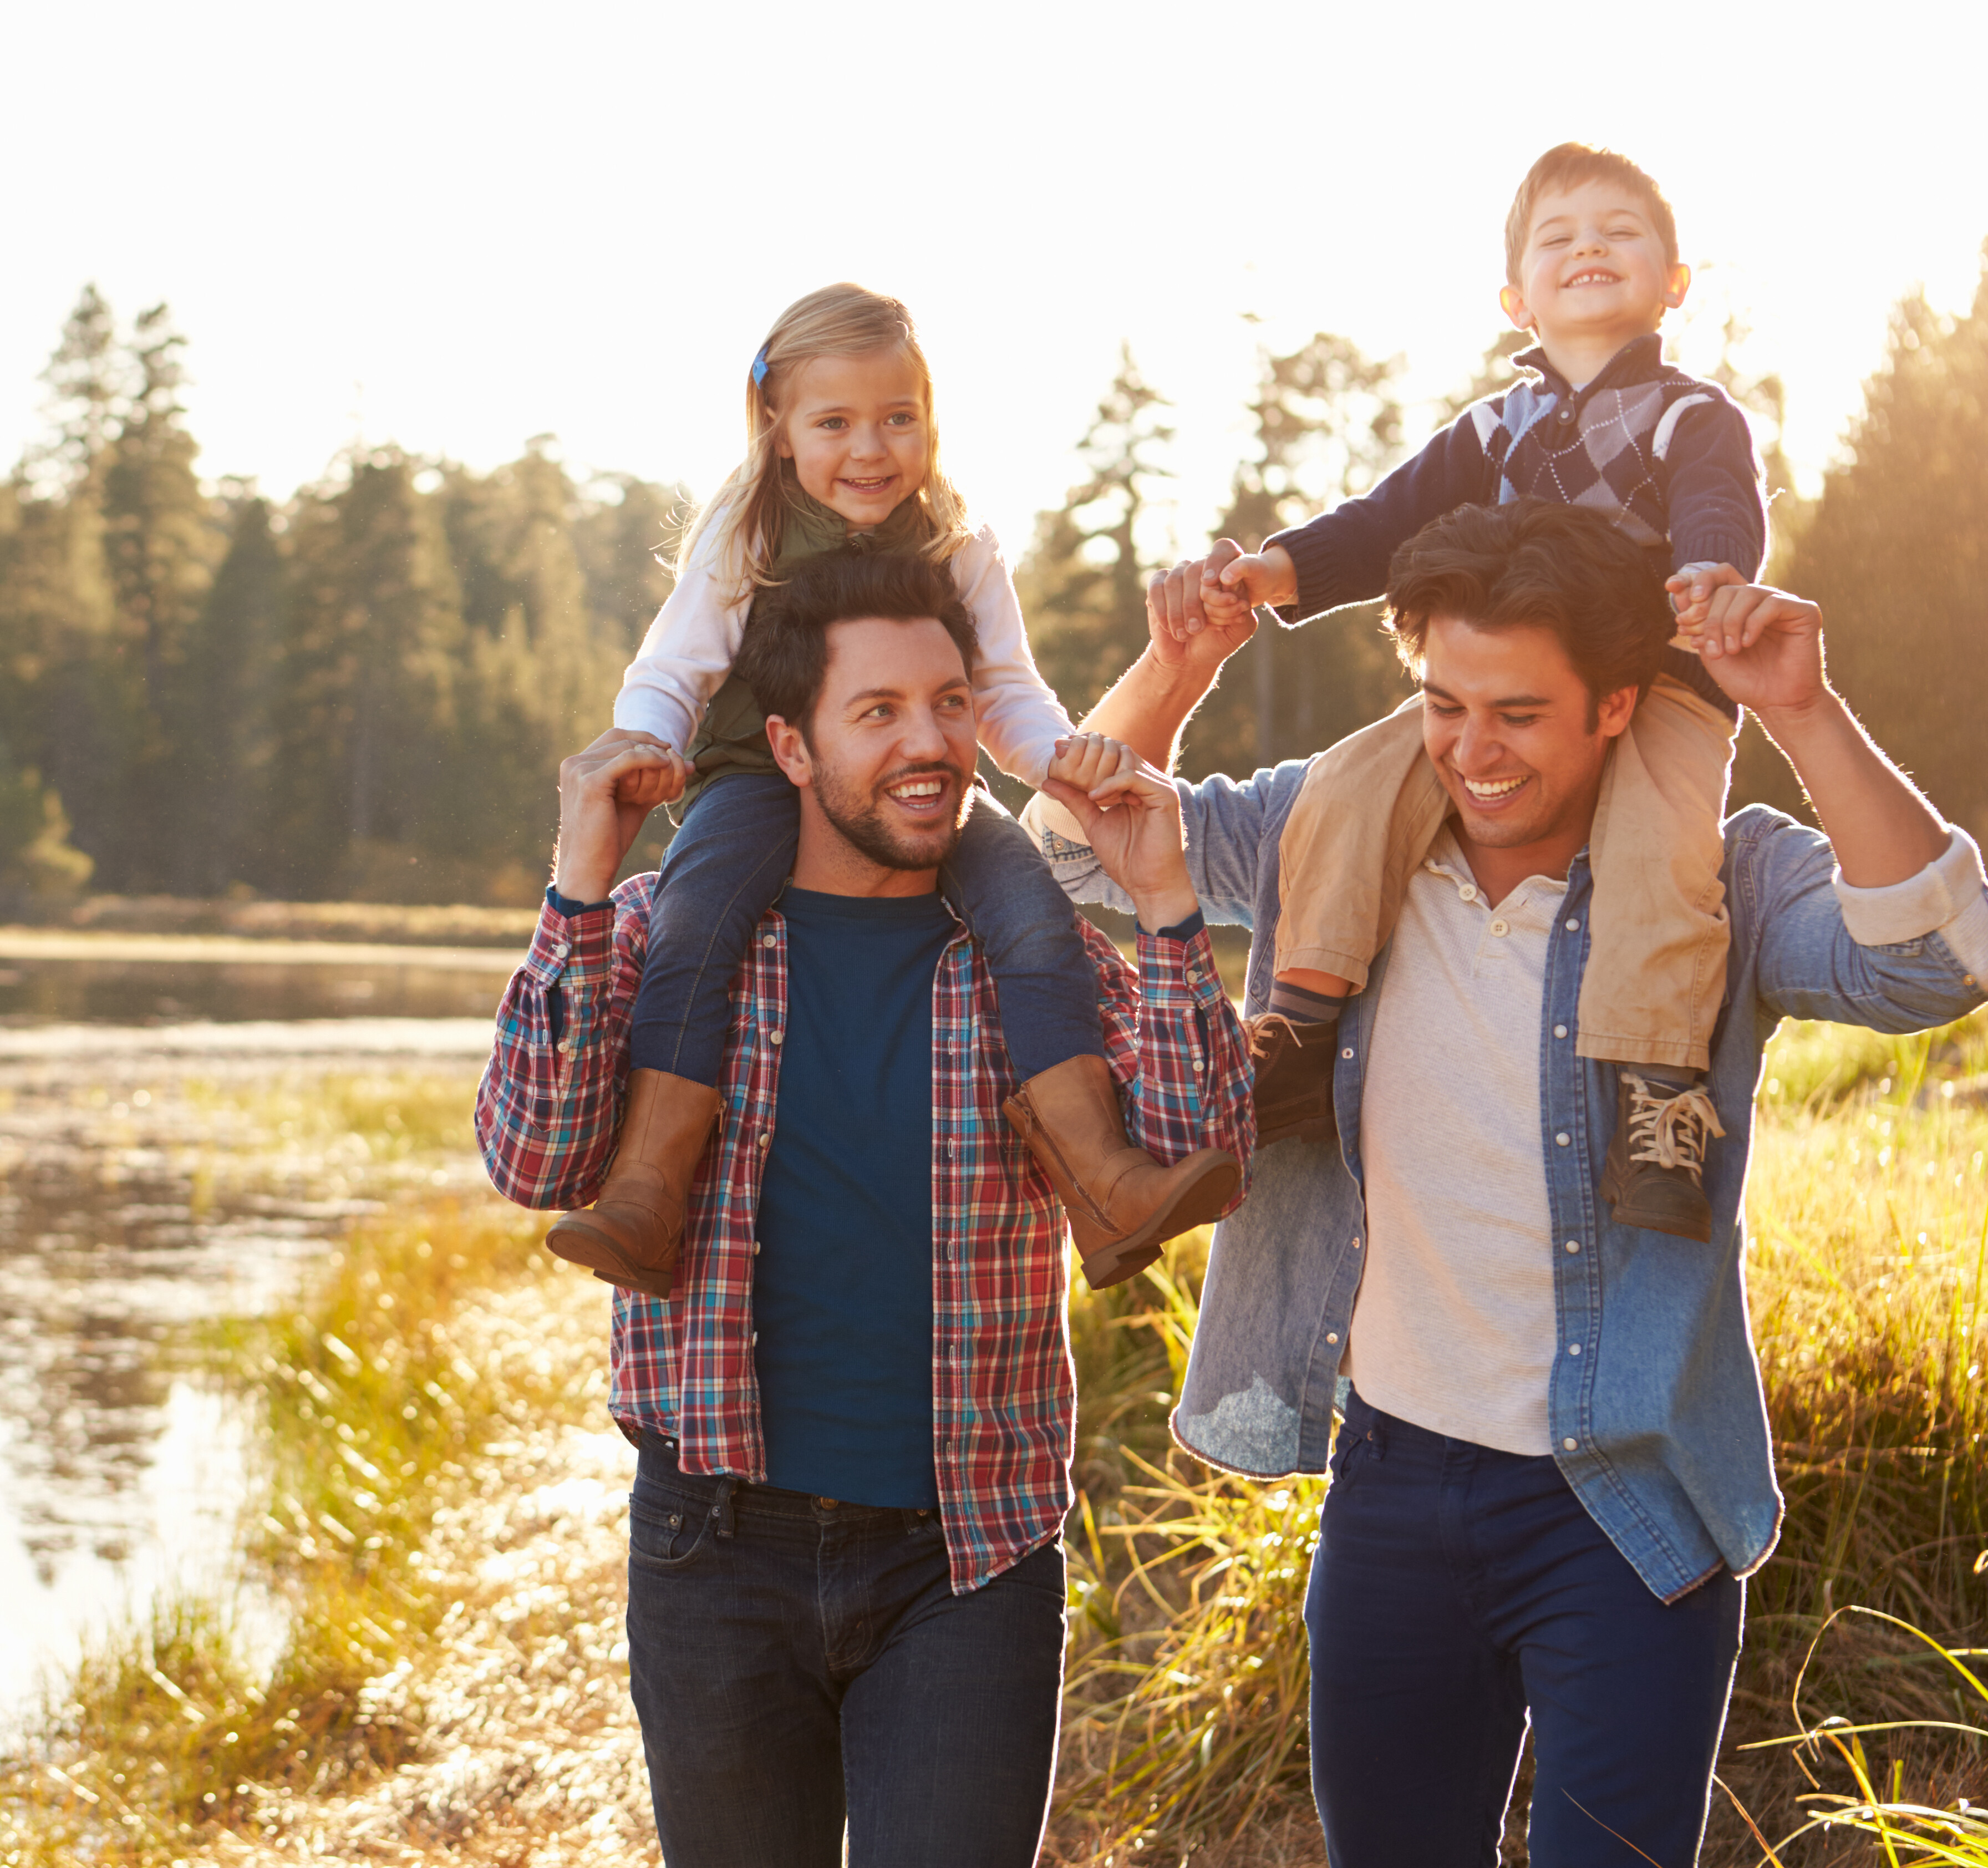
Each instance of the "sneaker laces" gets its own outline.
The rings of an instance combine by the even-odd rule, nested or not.
[[[1708,1137],[1723,1137],[1726,1133],[1712,1099],[1701,1084],[1675,1092],[1635,1074],[1625,1074],[1631,1094],[1628,1153],[1631,1163],[1652,1164],[1666,1171],[1682,1168],[1695,1182],[1702,1185],[1703,1159]]]

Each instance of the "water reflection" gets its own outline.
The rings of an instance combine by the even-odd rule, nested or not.
[[[463,1137],[382,1152],[358,1135],[286,1118],[326,1082],[418,1071],[431,1105],[467,1111],[502,973],[406,966],[178,966],[9,961],[0,978],[0,1711],[19,1705],[38,1666],[69,1660],[85,1624],[213,1561],[245,1494],[242,1423],[198,1379],[184,1348],[191,1325],[279,1305],[330,1237],[357,1215],[407,1193],[485,1184]]]

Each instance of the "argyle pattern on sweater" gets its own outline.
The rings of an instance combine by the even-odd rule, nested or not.
[[[1514,361],[1536,375],[1500,396],[1472,405],[1469,412],[1495,481],[1499,504],[1528,496],[1598,510],[1639,546],[1654,551],[1665,548],[1670,532],[1662,466],[1679,421],[1688,410],[1725,401],[1723,391],[1662,361],[1660,339],[1653,335],[1626,345],[1596,377],[1577,391],[1560,377],[1537,347],[1518,354]]]

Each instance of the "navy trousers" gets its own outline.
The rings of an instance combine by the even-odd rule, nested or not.
[[[783,776],[739,772],[715,780],[696,799],[668,848],[653,905],[647,962],[633,1013],[630,1062],[715,1086],[730,1017],[729,989],[757,922],[774,902],[792,869],[799,836],[796,792]],[[985,790],[979,791],[957,851],[944,870],[942,885],[981,945],[997,990],[1004,1038],[1017,1074],[1025,1080],[1076,1056],[1104,1054],[1095,973],[1077,929],[1075,913],[1027,833]]]
[[[851,1868],[1030,1868],[1040,1845],[1053,1773],[1064,1643],[1065,1565],[1060,1542],[1042,1546],[982,1588],[955,1596],[938,1513],[863,1506],[681,1474],[673,1441],[644,1433],[631,1508],[628,1629],[632,1694],[641,1726],[659,1839],[668,1868],[840,1868],[846,1819]]]
[[[1493,1868],[1530,1716],[1536,1762],[1528,1843],[1533,1868],[1688,1868],[1696,1859],[1740,1636],[1744,1585],[1723,1571],[1669,1606],[1655,1596],[1588,1515],[1549,1456],[1524,1457],[1439,1435],[1371,1409],[1354,1393],[1340,1432],[1306,1607],[1312,1659],[1311,1744],[1314,1789],[1333,1868]]]

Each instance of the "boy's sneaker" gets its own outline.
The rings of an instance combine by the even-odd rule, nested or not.
[[[1712,1211],[1702,1186],[1703,1161],[1709,1139],[1725,1133],[1712,1099],[1701,1083],[1680,1089],[1625,1071],[1619,1072],[1617,1125],[1604,1162],[1600,1189],[1618,1223],[1709,1244],[1712,1232]]]
[[[1320,1145],[1331,1143],[1337,1133],[1333,1100],[1334,1064],[1338,1029],[1337,1022],[1299,1023],[1273,1011],[1244,1021],[1254,1068],[1253,1097],[1257,1120],[1258,1149],[1295,1139]]]

